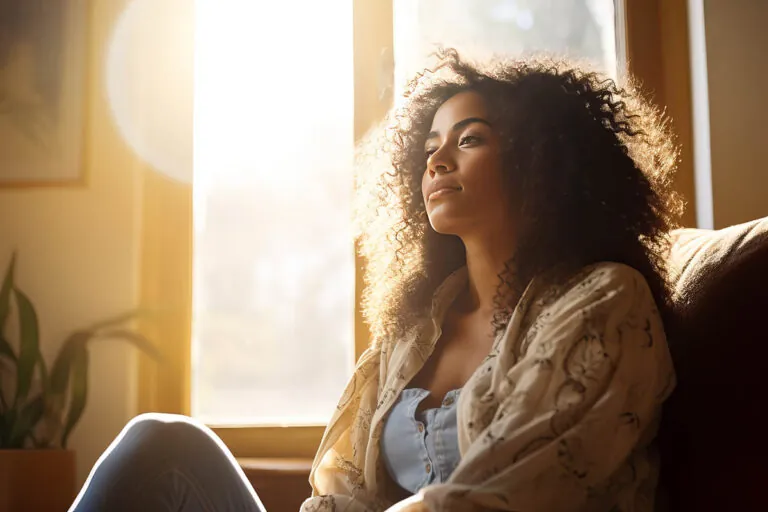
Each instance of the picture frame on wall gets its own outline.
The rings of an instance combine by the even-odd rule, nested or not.
[[[85,183],[84,149],[85,145],[87,53],[86,38],[88,31],[88,0],[0,0],[0,187],[62,185],[76,185]]]

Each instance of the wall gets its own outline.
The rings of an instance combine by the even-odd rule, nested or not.
[[[0,268],[5,268],[12,249],[17,248],[19,257],[17,280],[35,302],[41,322],[42,345],[47,361],[52,360],[64,336],[73,329],[110,315],[133,308],[137,303],[141,176],[142,166],[127,148],[114,128],[104,92],[104,65],[107,39],[112,25],[124,6],[123,0],[91,1],[91,26],[88,39],[89,55],[86,145],[84,162],[88,182],[83,186],[15,189],[0,189]],[[92,349],[89,401],[81,422],[71,438],[71,447],[77,450],[79,483],[83,482],[96,459],[136,410],[136,355],[127,347],[109,342]]]
[[[768,19],[768,3],[764,0],[704,0],[710,120],[710,131],[714,224],[718,228],[768,215],[768,133],[764,117],[768,109],[768,69],[765,65],[765,52],[768,47],[768,31],[765,26]]]

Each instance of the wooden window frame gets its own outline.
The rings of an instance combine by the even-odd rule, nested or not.
[[[140,412],[157,411],[189,415],[191,396],[192,255],[193,245],[192,210],[193,206],[191,185],[172,181],[148,170],[143,177],[143,231],[140,302],[143,309],[161,313],[141,326],[152,339],[162,340],[162,350],[170,357],[162,367],[142,355],[139,364],[138,404]],[[626,61],[630,72],[639,79],[654,101],[666,107],[673,120],[683,151],[677,186],[692,203],[694,198],[693,189],[691,102],[686,0],[617,0],[617,14],[625,19],[624,25],[617,27],[617,33],[625,35]],[[393,0],[353,0],[354,90],[354,135],[356,142],[386,114],[393,101]],[[301,426],[215,427],[215,431],[237,457],[313,457],[323,434],[324,425]],[[367,346],[370,335],[361,315],[360,302],[363,286],[363,261],[356,255],[355,301],[356,305],[354,328],[356,359]],[[690,216],[683,220],[687,226],[695,224]]]
[[[695,188],[693,157],[693,116],[687,0],[616,0],[621,2],[625,17],[626,50],[629,73],[640,81],[642,89],[653,102],[670,117],[673,132],[681,149],[679,165],[674,184],[676,190],[682,194],[687,203],[686,210],[681,221],[685,227],[696,227]]]

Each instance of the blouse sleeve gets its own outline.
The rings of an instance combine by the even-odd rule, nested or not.
[[[370,512],[383,509],[377,496],[367,491],[363,485],[364,459],[365,450],[363,446],[355,446],[355,440],[368,439],[363,435],[355,435],[355,430],[366,429],[373,412],[367,409],[365,403],[370,401],[376,394],[381,353],[376,349],[370,348],[362,354],[354,372],[344,391],[322,440],[313,464],[310,480],[313,495],[302,503],[300,512]]]
[[[347,468],[338,460],[334,460],[335,450],[326,452],[327,460],[322,462],[320,467],[322,482],[321,487],[313,489],[313,496],[304,501],[299,512],[372,512],[372,510],[362,498],[353,496],[356,492],[354,484],[351,480],[350,475],[356,472],[354,468]]]
[[[617,489],[632,490],[647,484],[648,458],[643,451],[654,434],[661,404],[674,386],[674,375],[661,320],[646,281],[636,270],[616,264],[588,277],[541,311],[525,338],[524,351],[500,377],[506,384],[490,386],[485,395],[476,399],[496,402],[487,423],[474,434],[461,462],[447,483],[427,487],[420,492],[421,508],[444,511],[475,511],[498,510],[522,512],[591,510],[616,505],[617,496],[635,496],[635,492],[620,494]]]

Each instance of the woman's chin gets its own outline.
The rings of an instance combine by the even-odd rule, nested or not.
[[[459,219],[443,216],[430,216],[430,225],[435,232],[445,235],[459,235],[461,231],[461,223]]]

